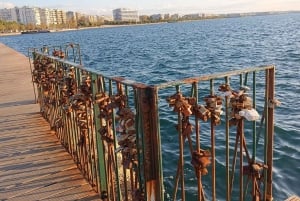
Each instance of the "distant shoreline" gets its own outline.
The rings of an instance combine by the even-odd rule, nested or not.
[[[133,24],[122,24],[104,25],[92,27],[82,27],[78,28],[62,29],[50,29],[50,32],[53,33],[58,32],[77,31],[91,29],[111,28],[125,27],[136,26],[153,25],[158,24],[171,23],[169,22],[154,22],[156,23],[151,23]],[[22,35],[21,32],[13,32],[11,33],[0,33],[0,37],[5,36],[15,36]],[[279,12],[269,13],[269,15],[272,14],[279,14],[296,13],[300,13],[300,11],[287,11],[285,12]],[[219,19],[228,18],[226,17],[219,17],[218,18],[214,18],[200,19],[202,20]],[[181,21],[174,21],[177,22],[177,23],[191,21],[199,21],[197,20],[183,20]],[[258,15],[248,15],[251,16],[260,16]]]
[[[137,26],[141,26],[155,24],[162,24],[167,22],[160,22],[158,23],[151,23],[137,24],[133,24],[115,25],[104,25],[93,27],[84,27],[78,28],[64,29],[50,30],[50,33],[61,32],[74,31],[78,31],[92,29],[110,28],[124,27]],[[12,33],[0,33],[0,37],[3,36],[13,36],[22,35],[21,32],[14,32]]]
[[[0,37],[3,36],[8,36],[21,35],[21,32],[14,32],[12,33],[0,33]]]

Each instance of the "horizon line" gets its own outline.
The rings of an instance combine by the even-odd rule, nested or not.
[[[151,12],[149,11],[146,12],[138,9],[134,9],[127,7],[117,7],[116,9],[121,8],[125,8],[137,11],[139,15],[146,15],[165,14],[172,14],[170,13],[183,15],[194,14],[207,14],[218,15],[235,14],[239,14],[258,13],[273,13],[292,12],[300,12],[300,10],[298,9],[292,10],[294,9],[282,10],[276,10],[256,11],[237,11],[225,12],[227,11],[222,12],[218,11],[219,12],[204,11],[200,12],[194,11],[187,11],[183,12],[177,11],[158,11],[156,12],[154,11],[149,14]],[[0,8],[1,9],[6,9],[19,8],[26,7],[33,8],[50,9],[54,9],[61,10],[67,12],[76,12],[88,15],[88,11],[86,11],[80,10],[82,11],[74,10],[67,10],[63,8],[56,8],[35,6],[25,5],[23,6],[16,6],[12,7]],[[106,16],[109,14],[103,14],[99,13],[97,14],[91,14],[94,15],[99,15]],[[109,11],[111,12],[115,9],[112,9]],[[112,15],[112,12],[111,14],[108,15]]]

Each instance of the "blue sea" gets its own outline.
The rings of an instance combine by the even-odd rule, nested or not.
[[[83,65],[93,68],[106,75],[115,76],[122,76],[129,79],[149,84],[155,84],[185,78],[192,76],[221,72],[249,67],[271,64],[276,65],[276,96],[283,104],[275,110],[275,132],[274,153],[273,186],[274,200],[281,201],[294,194],[300,195],[300,144],[300,57],[300,13],[292,13],[264,16],[253,16],[238,18],[217,19],[197,21],[111,28],[104,28],[31,35],[29,34],[24,35],[0,37],[0,42],[5,44],[27,55],[28,48],[37,47],[58,45],[70,42],[79,43],[82,51]],[[176,115],[170,108],[163,108],[160,112],[162,117],[161,124],[161,129],[163,156],[165,195],[165,200],[171,200],[178,157],[178,137],[174,128]],[[218,133],[216,139],[217,146],[216,151],[217,157],[217,200],[225,200],[225,184],[218,181],[225,178],[224,159],[217,156],[224,154],[224,133]],[[185,171],[187,178],[186,184],[188,200],[194,200],[197,188],[193,170],[188,160]],[[210,137],[205,131],[200,141],[208,144]],[[205,190],[210,194],[209,180],[205,179],[204,184]],[[161,105],[166,107],[165,99],[161,99]]]

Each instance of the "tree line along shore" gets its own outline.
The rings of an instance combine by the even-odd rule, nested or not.
[[[79,19],[77,22],[71,22],[63,24],[38,25],[29,24],[25,25],[14,21],[6,21],[0,20],[0,35],[12,35],[19,34],[24,31],[45,30],[51,30],[51,32],[62,31],[74,30],[91,28],[108,27],[114,27],[130,25],[139,25],[155,23],[169,23],[187,21],[205,20],[210,19],[227,18],[240,17],[253,16],[264,15],[277,14],[292,13],[286,11],[284,12],[268,12],[250,13],[232,14],[228,14],[214,15],[203,17],[194,17],[190,18],[183,16],[176,19],[152,19],[148,16],[144,15],[140,16],[140,20],[135,22],[133,21],[108,21],[108,20],[92,22],[89,21],[84,18]],[[300,11],[296,12],[299,13]]]
[[[171,20],[158,19],[154,20],[149,18],[144,17],[139,21],[135,22],[131,21],[106,21],[90,22],[87,20],[80,20],[79,19],[77,23],[72,22],[64,24],[51,24],[47,26],[45,25],[39,25],[27,24],[27,25],[16,22],[6,21],[0,20],[0,33],[4,34],[17,33],[24,31],[41,30],[58,30],[75,29],[79,29],[95,27],[111,27],[117,25],[129,25],[142,24],[159,23],[176,22],[189,20],[190,19],[179,18],[181,19]],[[194,20],[198,20],[207,19],[218,18],[216,17],[212,17],[208,18],[202,18],[192,19]]]

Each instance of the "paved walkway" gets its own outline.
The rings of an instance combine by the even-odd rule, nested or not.
[[[22,200],[28,200],[32,201],[37,200],[83,200],[100,200],[97,195],[83,178],[70,156],[59,143],[54,133],[49,130],[49,124],[40,116],[38,104],[34,104],[34,97],[29,66],[28,58],[21,54],[7,47],[0,43],[0,201],[9,200],[9,201]]]

